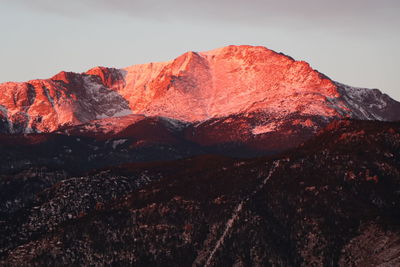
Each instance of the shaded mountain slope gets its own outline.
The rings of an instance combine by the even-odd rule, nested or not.
[[[14,214],[2,222],[4,231],[13,233],[13,241],[2,238],[2,264],[106,264],[150,266],[268,266],[272,265],[301,266],[315,265],[338,266],[360,265],[365,266],[394,266],[400,263],[399,193],[400,189],[400,123],[389,123],[347,120],[331,124],[313,140],[290,152],[275,157],[244,160],[203,157],[163,165],[147,163],[120,166],[109,171],[65,180],[45,190],[18,212],[24,216]],[[21,233],[10,226],[24,229]]]

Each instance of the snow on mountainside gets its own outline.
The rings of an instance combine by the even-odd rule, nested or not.
[[[5,83],[0,85],[0,105],[2,113],[0,115],[3,119],[3,125],[10,133],[32,132],[36,131],[45,132],[53,131],[62,126],[78,124],[84,122],[107,117],[128,115],[132,113],[126,100],[117,93],[104,86],[99,77],[88,75],[62,72],[47,80],[34,80],[23,83]]]
[[[369,89],[353,87],[349,86],[336,82],[335,82],[341,94],[342,98],[346,103],[347,107],[349,107],[352,111],[352,117],[362,119],[370,120],[393,121],[400,120],[400,103],[392,99],[387,95],[382,93],[377,89]]]
[[[120,117],[112,117],[96,120],[81,124],[63,128],[54,133],[75,136],[84,136],[93,137],[99,140],[106,140],[110,138],[115,138],[118,136],[122,136],[126,137],[131,135],[128,127],[137,125],[141,122],[149,127],[159,124],[173,132],[178,132],[185,128],[186,124],[179,121],[163,117],[149,117],[138,114],[133,114]],[[155,134],[161,134],[161,132],[155,132]]]
[[[62,72],[47,80],[35,80],[24,83],[8,83],[0,84],[0,131],[13,133],[38,131],[43,132],[53,131],[65,126],[86,123],[94,120],[131,114],[142,114],[148,116],[160,116],[187,122],[201,122],[216,118],[222,118],[237,114],[263,113],[276,118],[284,118],[295,113],[304,116],[320,116],[328,121],[333,118],[350,117],[359,119],[400,120],[400,104],[377,90],[353,88],[333,81],[311,68],[307,62],[296,61],[289,57],[263,47],[243,46],[229,46],[202,53],[188,52],[169,62],[143,64],[120,69],[97,67],[81,74]],[[257,125],[256,134],[272,128],[265,125]]]

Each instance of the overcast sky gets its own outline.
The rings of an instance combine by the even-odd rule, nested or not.
[[[98,65],[114,67],[125,67],[134,64],[170,60],[187,51],[204,51],[232,44],[262,45],[274,50],[308,62],[316,69],[335,80],[354,86],[378,88],[400,101],[400,76],[399,72],[400,52],[400,0],[394,0],[282,0],[278,1],[266,0],[203,0],[199,1],[181,0],[71,0],[67,1],[47,0],[0,0],[0,82],[11,81],[23,81],[36,78],[47,78],[62,70],[81,72]]]

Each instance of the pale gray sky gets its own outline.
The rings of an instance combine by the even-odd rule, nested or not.
[[[11,81],[23,81],[36,78],[47,78],[62,70],[81,72],[97,65],[116,67],[122,67],[146,62],[170,60],[187,51],[204,51],[232,44],[261,45],[289,55],[296,59],[308,61],[312,66],[333,79],[350,85],[380,89],[400,101],[400,79],[398,64],[400,57],[399,45],[400,41],[400,0],[301,0],[282,0],[278,1],[266,0],[204,0],[200,1],[180,0],[72,0],[66,1],[44,0],[0,0],[0,82]]]

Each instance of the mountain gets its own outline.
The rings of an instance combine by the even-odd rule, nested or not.
[[[189,52],[169,62],[136,65],[122,69],[96,67],[84,73],[61,72],[49,79],[0,84],[0,266],[91,265],[144,266],[400,266],[400,104],[378,90],[351,87],[331,80],[305,63],[262,47],[230,46],[202,53]]]
[[[48,165],[64,168],[78,167],[84,169],[131,161],[147,161],[186,157],[209,153],[229,156],[248,157],[278,153],[295,147],[313,136],[333,120],[344,118],[390,121],[400,120],[400,103],[377,90],[350,87],[334,81],[314,70],[307,64],[263,47],[241,46],[230,46],[202,53],[188,52],[169,62],[143,64],[120,69],[97,67],[83,73],[62,72],[47,80],[35,80],[24,83],[6,83],[0,85],[0,133],[4,134],[0,148],[3,152],[1,171],[15,171],[16,166]],[[32,147],[29,139],[40,140]],[[9,144],[17,144],[21,146],[10,148]]]
[[[115,117],[131,114],[140,114],[148,116],[161,116],[185,122],[197,123],[231,116],[255,113],[266,117],[283,118],[295,114],[305,117],[313,116],[324,117],[326,121],[335,118],[349,117],[359,119],[398,120],[400,116],[400,104],[378,91],[351,87],[335,82],[311,68],[306,62],[298,61],[263,47],[241,46],[230,46],[202,53],[188,52],[169,62],[143,64],[120,69],[97,67],[80,74],[68,72],[61,72],[49,79],[31,81],[23,83],[5,83],[0,85],[0,129],[5,133],[51,132],[63,127],[85,123],[102,118]],[[280,125],[275,122],[265,122],[259,125],[251,125],[253,134],[261,134]],[[307,127],[313,127],[315,123],[312,118],[294,122]]]

